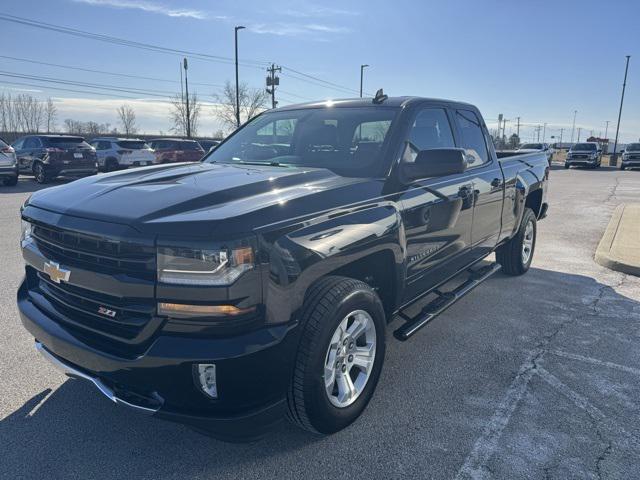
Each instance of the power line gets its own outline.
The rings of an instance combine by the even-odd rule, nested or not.
[[[51,63],[22,58],[3,55],[0,55],[0,58],[8,59],[17,61],[66,69],[81,71],[92,73],[97,73],[105,75],[154,81],[177,84],[179,82],[175,80],[166,79],[154,77],[150,77],[124,73],[90,69],[81,67]],[[192,85],[209,86],[219,88],[223,88],[224,86],[220,84],[193,82],[191,81]]]
[[[0,76],[5,77],[37,81],[45,83],[51,83],[97,89],[100,90],[134,94],[152,96],[163,96],[169,98],[175,94],[173,92],[160,90],[148,90],[138,89],[131,87],[124,87],[112,85],[91,83],[87,82],[78,82],[70,80],[34,75],[29,75],[12,72],[0,71]]]
[[[170,48],[157,45],[129,40],[118,37],[94,33],[72,28],[6,14],[0,14],[0,20],[55,32],[107,43],[161,53],[184,56],[194,59],[234,65],[235,59],[228,57],[213,55],[186,50]],[[355,89],[311,75],[289,67],[282,68],[288,70],[291,77],[315,85],[351,94],[360,94]],[[269,62],[254,60],[247,60],[238,63],[245,67],[262,69],[270,64]]]
[[[5,21],[65,34],[108,43],[162,53],[168,53],[174,55],[185,55],[197,59],[229,64],[235,62],[232,58],[179,49],[170,48],[146,43],[129,40],[118,37],[94,33],[30,19],[6,14],[0,14],[0,19]],[[260,68],[269,63],[261,61],[247,60],[241,64],[248,67]]]
[[[71,89],[60,87],[38,85],[38,84],[20,82],[10,81],[4,81],[0,80],[0,84],[5,85],[12,85],[27,86],[39,88],[43,88],[49,90],[56,90],[69,92],[79,94],[87,94],[105,96],[112,98],[114,97],[126,99],[136,99],[136,97],[126,96],[110,93],[103,93],[91,91],[87,91]]]

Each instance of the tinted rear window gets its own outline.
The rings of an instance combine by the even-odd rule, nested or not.
[[[119,141],[118,140],[117,145],[122,148],[135,149],[144,149],[151,148],[144,141],[130,140],[126,140],[124,141]]]
[[[593,151],[597,150],[597,149],[595,144],[587,143],[581,143],[574,145],[571,150],[580,151]]]
[[[182,150],[202,150],[202,148],[197,142],[193,141],[178,141],[180,142],[175,142],[175,148]]]
[[[84,138],[80,137],[42,137],[43,143],[49,146],[60,148],[91,148],[89,144],[84,141]]]

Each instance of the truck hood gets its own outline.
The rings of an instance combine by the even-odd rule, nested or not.
[[[135,169],[90,177],[34,193],[29,202],[30,206],[65,215],[128,225],[139,231],[170,236],[223,236],[252,231],[258,228],[380,195],[382,185],[381,181],[341,177],[326,169],[295,167],[283,167],[196,163],[185,163]]]

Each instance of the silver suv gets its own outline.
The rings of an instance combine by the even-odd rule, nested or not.
[[[90,143],[96,150],[99,169],[107,172],[131,167],[146,166],[156,163],[156,157],[154,151],[144,140],[107,137],[93,139]]]

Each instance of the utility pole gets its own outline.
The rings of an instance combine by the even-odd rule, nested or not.
[[[516,135],[518,136],[518,140],[520,137],[520,123],[521,117],[519,116],[515,118],[517,118],[517,131]]]
[[[275,75],[277,72],[281,72],[281,67],[277,67],[272,63],[271,67],[266,69],[268,73],[269,71],[269,76],[267,76],[266,83],[267,87],[265,91],[271,95],[272,103],[272,108],[275,109],[278,103],[275,99],[275,90],[279,83],[279,77]]]
[[[540,133],[542,126],[538,124],[536,127],[536,141],[539,142],[540,140]]]
[[[240,112],[239,89],[239,85],[238,62],[238,31],[245,28],[244,26],[235,26],[234,30],[235,36],[235,78],[236,108],[236,119],[237,127],[240,127]]]
[[[187,138],[191,138],[190,113],[189,97],[187,72],[188,68],[187,58],[186,57],[183,59],[183,63],[185,78],[185,83],[186,105],[186,134]]]
[[[579,127],[578,128],[577,142],[580,142],[581,129],[583,128]]]
[[[505,131],[506,129],[506,123],[510,120],[504,119],[503,122],[503,131],[502,135],[503,143],[506,143]]]
[[[547,123],[544,123],[543,135],[543,139],[542,141],[544,144],[546,137],[546,129]]]
[[[608,128],[610,121],[606,121],[606,125],[605,134],[604,138],[607,139],[608,139],[607,134],[608,136]]]
[[[571,138],[571,142],[573,145],[574,140],[575,122],[576,120],[577,110],[574,110],[574,114],[573,121]]]
[[[611,165],[614,166],[617,164],[617,159],[616,154],[619,132],[619,128],[620,124],[626,85],[630,55],[626,55],[626,64],[622,92],[618,120],[616,129],[616,133],[613,153],[610,162]]]
[[[562,141],[564,128],[560,128],[560,147],[562,143]]]
[[[363,76],[364,68],[369,67],[369,65],[367,64],[362,64],[360,67],[360,98],[364,97],[363,96]]]

